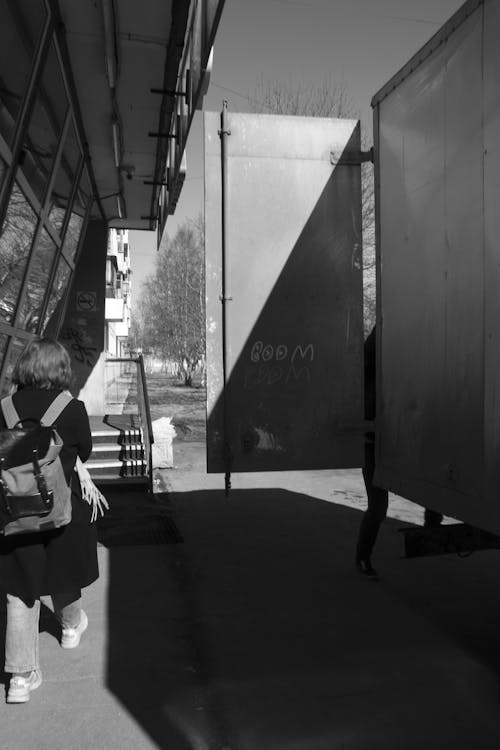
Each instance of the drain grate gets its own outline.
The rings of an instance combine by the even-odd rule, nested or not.
[[[98,541],[105,547],[151,545],[174,544],[183,542],[183,538],[173,520],[165,515],[154,515],[150,516],[132,517],[120,519],[111,517],[99,519],[98,524]]]

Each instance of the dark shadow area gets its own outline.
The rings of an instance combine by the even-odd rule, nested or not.
[[[97,519],[98,542],[107,547],[153,545],[175,544],[183,542],[182,537],[172,517],[171,506],[166,493],[158,493],[153,495],[141,490],[133,492],[128,485],[114,487],[102,486],[101,488],[110,506],[103,516]]]
[[[295,749],[417,750],[443,747],[497,749],[500,741],[498,681],[500,604],[496,596],[498,559],[481,554],[465,560],[401,560],[400,522],[388,520],[382,530],[377,556],[382,578],[377,584],[358,574],[353,563],[353,550],[360,519],[359,511],[280,489],[233,490],[229,502],[221,491],[174,493],[171,509],[184,539],[184,544],[109,549],[108,687],[160,748],[230,748],[234,750]]]
[[[360,170],[341,161],[335,166],[277,278],[245,342],[240,342],[241,317],[249,314],[240,299],[228,307],[227,346],[231,368],[224,395],[220,396],[208,415],[207,432],[207,451],[209,471],[225,471],[224,414],[226,410],[231,471],[253,471],[358,467],[362,465],[362,444],[358,435],[345,429],[345,425],[362,421],[362,350],[363,344]],[[356,153],[359,149],[359,131],[356,127],[343,154]],[[266,256],[264,251],[260,259],[262,274],[266,274]],[[256,263],[239,255],[233,263]],[[209,364],[209,382],[211,369],[219,367],[215,362]],[[213,341],[211,346],[219,352],[220,343]],[[231,288],[234,295],[242,291]]]
[[[41,602],[39,628],[39,632],[46,632],[59,642],[61,638],[61,626],[52,609],[51,609],[43,602]]]
[[[417,559],[402,560],[400,564],[396,563],[384,581],[384,586],[405,606],[416,611],[457,643],[475,660],[493,670],[500,676],[500,604],[492,591],[500,569],[500,553],[495,548],[463,554],[448,554]],[[499,681],[499,709],[500,705],[500,685]]]
[[[138,414],[119,414],[105,415],[102,419],[103,424],[107,425],[121,432],[128,430],[140,428],[140,419]]]
[[[185,382],[180,381],[176,383],[173,383],[171,386],[172,388],[181,389],[191,388],[195,390],[199,390],[199,389],[204,387],[199,384],[194,384],[190,386],[186,386]]]
[[[193,736],[210,738],[206,714],[200,708],[200,694],[196,664],[189,632],[193,615],[186,602],[187,584],[179,556],[181,536],[174,543],[122,545],[104,543],[109,549],[108,630],[108,655],[107,686],[160,748],[172,750],[187,750],[197,746]],[[106,493],[110,506],[109,518],[133,532],[143,517],[152,513],[173,523],[171,501],[165,493],[151,495],[145,492],[117,488]],[[107,522],[103,518],[99,523],[99,539],[103,535]],[[190,720],[187,726],[183,722],[187,716]]]

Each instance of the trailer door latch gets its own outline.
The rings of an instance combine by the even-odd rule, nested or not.
[[[332,166],[358,166],[364,163],[373,162],[374,160],[374,151],[372,146],[368,151],[348,151],[338,152],[330,151],[330,162]]]

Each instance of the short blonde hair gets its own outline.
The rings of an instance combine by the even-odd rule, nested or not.
[[[12,377],[13,382],[19,386],[29,386],[45,390],[52,389],[69,389],[72,377],[70,357],[65,347],[59,342],[54,339],[46,338],[39,338],[28,343],[15,366]]]

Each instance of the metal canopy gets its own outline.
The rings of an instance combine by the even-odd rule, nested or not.
[[[181,107],[177,95],[151,93],[151,89],[178,91],[182,86],[179,76],[186,76],[186,70],[196,67],[199,72],[197,89],[192,91],[191,107],[183,97],[184,128],[182,134],[176,133],[175,173],[171,171],[170,195],[163,195],[163,204],[170,203],[167,213],[173,213],[179,190],[179,175],[185,141],[194,110],[200,104],[203,80],[223,2],[206,0],[144,0],[140,3],[127,0],[105,0],[76,3],[72,0],[59,0],[59,7],[76,94],[101,207],[111,227],[155,229],[159,192],[165,180],[165,167],[169,155],[168,138],[152,137],[150,133],[168,133],[175,129]],[[203,44],[193,45],[198,37],[203,37]]]

